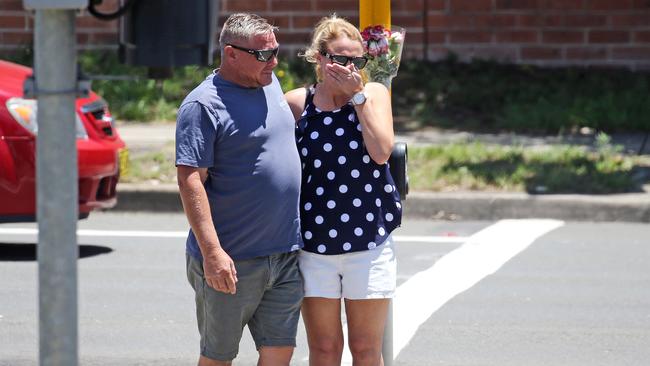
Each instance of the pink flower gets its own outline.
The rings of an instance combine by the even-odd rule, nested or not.
[[[380,50],[376,42],[371,42],[368,47],[368,52],[370,55],[374,57],[378,55],[380,51]]]
[[[381,38],[377,43],[377,47],[379,48],[379,52],[380,54],[384,54],[388,53],[389,49],[389,44],[386,38]]]

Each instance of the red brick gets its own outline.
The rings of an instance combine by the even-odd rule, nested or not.
[[[76,35],[76,40],[78,45],[84,45],[89,43],[89,38],[90,40],[89,34],[85,33],[81,33],[77,32]]]
[[[118,20],[106,21],[101,20],[89,15],[89,16],[76,17],[76,25],[78,28],[99,29],[118,29]]]
[[[424,34],[421,30],[421,28],[417,31],[411,31],[407,30],[406,35],[407,35],[406,40],[409,45],[411,45],[420,44],[424,42]]]
[[[540,8],[540,0],[496,0],[496,10],[531,10]]]
[[[539,15],[522,14],[517,16],[517,25],[521,27],[540,27],[543,23],[543,16]]]
[[[451,29],[468,28],[472,28],[473,21],[471,16],[444,15],[442,14],[431,14],[428,16],[427,23],[428,27],[436,29],[436,28]]]
[[[273,15],[268,15],[270,16],[265,16],[265,17],[269,23],[280,28],[281,30],[285,30],[290,28],[290,19],[288,15],[281,15],[277,16]]]
[[[427,9],[430,11],[438,11],[447,10],[447,0],[424,0],[427,1]]]
[[[416,13],[416,14],[411,13],[411,15],[392,15],[391,20],[393,24],[398,25],[402,27],[423,27],[423,20],[421,15]]]
[[[527,47],[521,49],[521,58],[524,60],[545,60],[560,59],[562,55],[562,51],[560,48],[542,47]]]
[[[460,31],[456,32],[452,32],[449,34],[451,43],[487,43],[491,42],[492,38],[492,32],[464,31]]]
[[[0,16],[0,24],[2,28],[2,29],[13,28],[26,28],[26,17],[24,16]]]
[[[612,48],[612,58],[618,60],[640,60],[647,61],[650,57],[650,47],[623,47],[619,48]]]
[[[1,32],[2,40],[3,45],[19,45],[32,43],[33,39],[33,36],[31,32]]]
[[[634,0],[585,0],[585,10],[608,10],[610,11],[615,10],[627,10],[633,8]]]
[[[311,38],[311,34],[307,32],[288,32],[282,33],[277,35],[277,39],[279,43],[288,45],[291,44],[298,44],[302,45],[307,46]]]
[[[0,0],[0,10],[17,11],[24,11],[23,2],[22,0]]]
[[[579,48],[568,48],[566,51],[566,58],[572,60],[602,60],[607,59],[607,49],[599,47],[598,48],[592,47],[581,47]]]
[[[446,32],[436,31],[430,31],[427,33],[428,43],[431,44],[442,44],[446,43]],[[409,36],[407,33],[407,41]]]
[[[607,25],[607,18],[605,15],[585,14],[580,14],[576,15],[566,15],[566,22],[565,26],[570,27],[603,27]]]
[[[483,12],[492,10],[492,0],[450,0],[450,12]]]
[[[542,2],[544,7],[548,9],[559,10],[579,10],[583,8],[583,0],[546,0]]]
[[[329,13],[336,12],[340,12],[345,10],[354,11],[358,12],[359,8],[359,2],[351,0],[315,0],[315,7],[317,11],[324,11]]]
[[[589,31],[588,42],[591,43],[628,43],[630,40],[630,32],[626,31]]]
[[[313,30],[315,26],[324,16],[322,15],[293,15],[292,25],[294,29],[301,29],[301,28]]]
[[[553,14],[555,15],[549,15],[543,16],[542,21],[542,26],[547,27],[564,27],[566,24],[566,17],[563,15],[557,14]]]
[[[633,7],[636,9],[650,9],[650,0],[634,0]]]
[[[391,11],[422,11],[425,5],[424,2],[426,0],[402,0],[398,1],[391,1]]]
[[[260,12],[267,11],[268,9],[266,0],[230,0],[223,4],[225,11],[232,12],[254,12],[258,13]]]
[[[650,31],[638,31],[634,33],[634,38],[635,42],[640,43],[650,43]]]
[[[496,41],[499,43],[538,43],[539,39],[538,31],[506,31],[496,33]]]
[[[300,0],[274,0],[270,2],[271,6],[271,11],[306,11],[312,9],[312,5],[310,1]]]
[[[492,14],[490,15],[475,15],[473,21],[474,26],[478,28],[490,28],[494,27],[499,28],[510,28],[515,26],[517,22],[517,16],[510,14]]]
[[[101,32],[103,33],[93,33],[89,34],[90,38],[89,43],[92,43],[93,45],[108,44],[117,44],[118,42],[118,34],[116,33],[105,33]]]
[[[584,33],[581,31],[542,31],[542,42],[547,43],[560,43],[564,44],[575,43],[584,43]]]
[[[610,26],[618,28],[624,28],[636,26],[646,27],[650,26],[650,13],[640,13],[636,14],[610,15]]]

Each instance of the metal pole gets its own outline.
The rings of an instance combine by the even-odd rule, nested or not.
[[[384,366],[392,366],[394,358],[393,351],[393,301],[391,300],[389,304],[388,313],[385,326],[383,342],[382,347],[382,354],[384,362]]]
[[[76,230],[78,211],[78,181],[75,118],[76,81],[75,10],[47,9],[37,9],[36,13],[35,34],[35,71],[38,101],[37,174],[38,261],[39,293],[39,360],[41,366],[76,366],[78,362],[77,284],[77,260],[78,252]]]

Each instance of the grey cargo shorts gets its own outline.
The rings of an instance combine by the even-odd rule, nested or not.
[[[201,356],[220,361],[231,361],[237,356],[244,326],[247,325],[258,349],[265,346],[288,346],[295,347],[297,328],[304,291],[302,279],[298,268],[297,251],[287,253],[277,254],[245,260],[234,261],[238,279],[236,294],[232,295],[219,292],[207,285],[204,275],[202,262],[187,254],[187,278],[195,291],[196,311],[200,336]]]

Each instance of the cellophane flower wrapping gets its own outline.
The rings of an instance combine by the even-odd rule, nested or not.
[[[390,88],[392,79],[396,76],[399,68],[405,37],[405,29],[392,25],[390,30],[380,25],[366,27],[361,33],[363,38],[364,49],[369,60],[364,70],[368,78],[368,81],[378,82]]]

